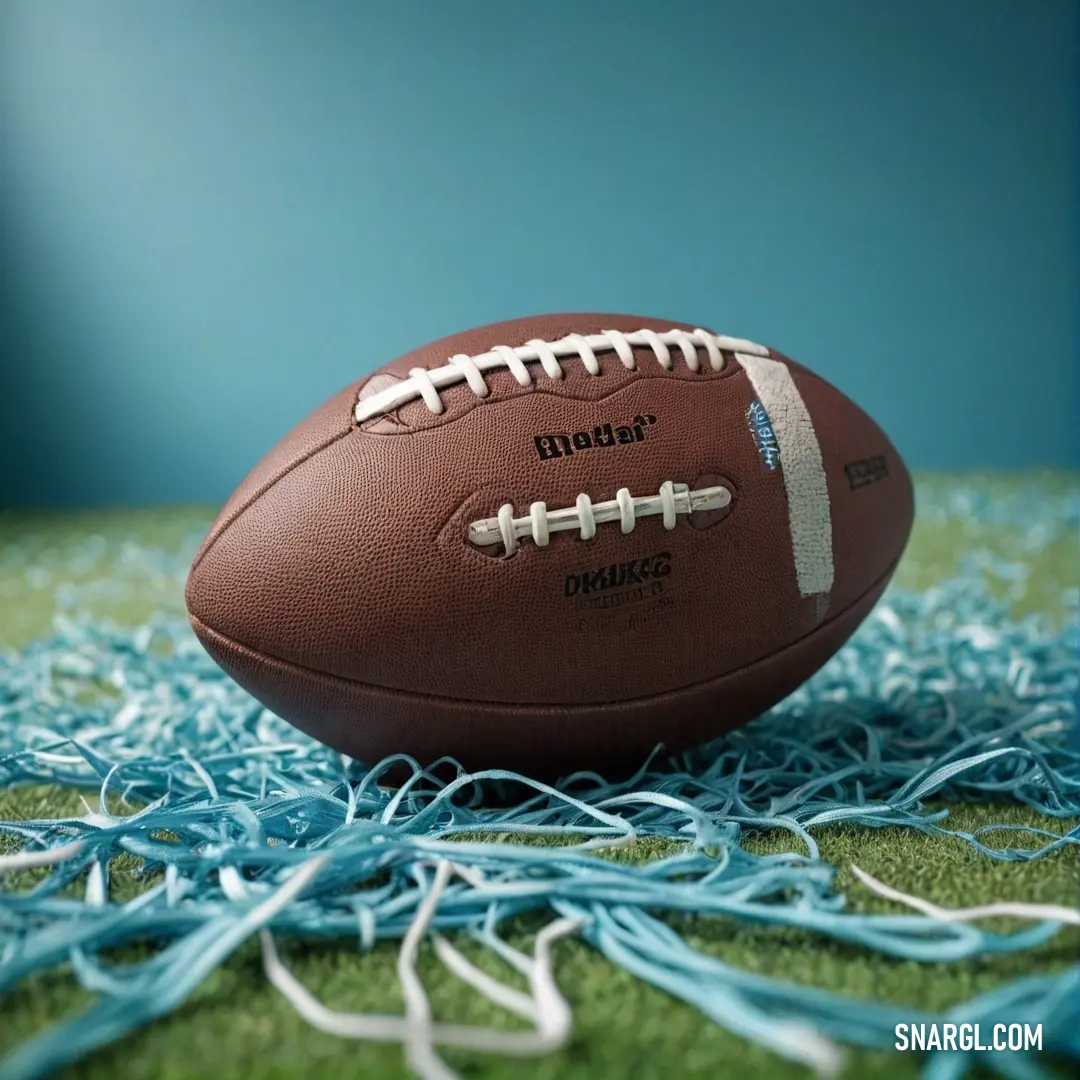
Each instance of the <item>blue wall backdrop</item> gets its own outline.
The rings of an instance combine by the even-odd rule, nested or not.
[[[8,503],[88,504],[220,500],[285,429],[346,382],[425,340],[479,323],[544,310],[614,310],[668,315],[772,343],[817,369],[879,418],[913,466],[953,468],[1078,464],[1077,4],[1064,0],[768,0],[706,3],[304,2],[157,3],[0,1],[0,499]]]

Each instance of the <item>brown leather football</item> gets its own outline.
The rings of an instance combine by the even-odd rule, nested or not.
[[[330,746],[371,764],[392,753],[409,753],[425,764],[449,754],[470,770],[500,766],[536,775],[637,765],[657,742],[676,752],[751,720],[787,695],[831,657],[873,607],[894,571],[912,525],[913,493],[906,467],[881,429],[842,393],[800,365],[765,346],[658,318],[564,313],[504,322],[457,334],[417,349],[342,390],[285,437],[253,470],[222,510],[194,561],[185,592],[192,625],[209,653],[228,674],[279,715]]]

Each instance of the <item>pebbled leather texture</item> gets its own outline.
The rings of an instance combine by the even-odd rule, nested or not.
[[[830,657],[872,606],[904,548],[914,515],[910,478],[894,448],[874,422],[835,388],[779,353],[812,420],[827,484],[835,578],[827,595],[801,596],[795,571],[784,468],[768,468],[746,418],[757,397],[747,372],[731,353],[722,372],[689,370],[679,350],[673,348],[674,371],[664,371],[650,348],[635,348],[636,371],[628,371],[613,352],[596,353],[603,374],[591,376],[577,357],[563,359],[561,381],[531,363],[532,386],[522,388],[506,369],[484,374],[491,393],[481,399],[463,382],[440,391],[446,412],[436,415],[419,399],[357,427],[352,414],[357,397],[419,368],[441,367],[451,356],[579,334],[694,327],[635,315],[555,315],[496,324],[426,345],[342,391],[291,432],[253,471],[222,510],[193,564],[186,593],[193,626],[215,661],[278,714],[331,745],[370,762],[388,753],[451,754],[468,766],[599,768],[662,741],[685,747],[747,721],[785,696]],[[587,542],[576,532],[555,533],[544,549],[525,539],[510,559],[468,542],[468,525],[511,503],[519,517],[538,499],[551,508],[572,507],[581,492],[599,503],[626,486],[634,496],[655,495],[666,480],[698,487],[721,481],[733,494],[725,511],[680,518],[670,532],[658,517],[639,519],[630,534],[604,523]],[[533,437],[630,423],[640,414],[655,418],[638,441],[542,461]],[[590,572],[630,563],[629,583],[584,594],[574,585]],[[857,483],[845,465],[876,463]]]

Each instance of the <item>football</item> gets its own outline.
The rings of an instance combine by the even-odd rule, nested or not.
[[[795,689],[835,653],[880,598],[904,549],[913,519],[913,487],[901,458],[875,422],[831,384],[769,347],[690,325],[637,316],[563,313],[492,324],[430,343],[357,380],[304,420],[259,462],[220,512],[194,560],[185,590],[191,625],[216,663],[272,711],[331,747],[371,765],[390,754],[410,753],[425,766],[448,754],[470,770],[505,767],[536,776],[636,767],[657,743],[676,753],[757,717]]]

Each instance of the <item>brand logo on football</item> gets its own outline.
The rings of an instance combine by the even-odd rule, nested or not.
[[[780,452],[775,433],[772,423],[764,406],[760,401],[753,401],[746,412],[746,419],[753,438],[763,461],[767,469],[773,470],[778,466],[780,458]]]
[[[667,577],[671,572],[672,555],[666,551],[642,558],[613,564],[600,568],[567,575],[564,584],[564,596],[569,597],[581,596],[648,582]]]
[[[576,452],[605,448],[645,441],[645,428],[657,423],[657,417],[651,414],[637,414],[630,423],[616,426],[610,423],[599,424],[589,431],[584,430],[571,433],[547,433],[534,436],[534,445],[540,460],[549,460],[570,456]]]
[[[871,458],[847,463],[844,468],[851,491],[874,483],[888,476],[887,463],[884,455],[877,455]]]

